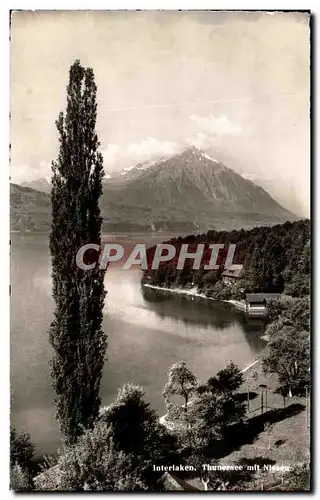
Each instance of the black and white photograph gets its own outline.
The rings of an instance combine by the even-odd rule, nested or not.
[[[311,65],[312,15],[310,10],[196,10],[188,10],[12,10],[7,14],[10,27],[10,420],[9,489],[18,492],[308,492],[312,491],[311,457],[312,441],[311,292]]]

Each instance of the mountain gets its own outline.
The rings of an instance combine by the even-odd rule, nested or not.
[[[39,179],[25,182],[20,185],[23,187],[28,187],[35,190],[44,192],[45,193],[50,193],[51,191],[51,182],[46,178],[41,178]]]
[[[301,216],[311,215],[308,212],[308,197],[302,198],[297,194],[296,187],[292,182],[288,181],[280,180],[274,176],[254,174],[255,173],[241,173],[242,177],[250,180],[271,194],[274,199],[281,205],[283,204],[288,207],[289,210]]]
[[[50,212],[51,206],[50,195],[30,188],[10,183],[10,202],[11,208],[10,213],[11,231],[48,231],[50,227]]]
[[[208,229],[225,225],[226,221],[235,227],[248,227],[261,223],[266,224],[288,220],[293,220],[295,216],[281,206],[262,188],[238,174],[199,149],[192,147],[177,155],[151,163],[143,163],[127,169],[105,183],[102,206],[109,209],[104,214],[104,219],[117,223],[124,220],[133,224],[138,222],[154,230],[174,230],[177,225],[184,230]]]
[[[152,162],[146,162],[126,168],[120,173],[105,180],[101,204],[101,208],[104,221],[104,231],[165,231],[190,232],[214,229],[248,228],[257,225],[267,225],[297,219],[293,214],[278,204],[264,189],[238,174],[199,149],[192,147],[179,154]],[[21,190],[29,189],[29,197],[24,190],[19,194],[20,212],[15,205],[15,210],[24,225],[22,213],[35,217],[36,204],[41,201],[40,222],[44,224],[44,213],[46,201],[50,198],[42,192],[43,199],[38,191],[20,186]],[[18,196],[17,185],[13,185],[16,199]],[[24,210],[21,208],[24,203],[28,203]],[[38,227],[35,221],[33,227]]]

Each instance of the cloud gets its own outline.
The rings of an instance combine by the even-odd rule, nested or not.
[[[121,149],[119,145],[115,144],[108,144],[107,148],[101,151],[106,165],[114,165],[119,158],[121,154]]]
[[[198,132],[195,136],[189,138],[187,142],[190,144],[195,146],[201,149],[202,148],[204,148],[209,145],[212,140],[212,137],[208,136],[208,135],[202,132]]]
[[[138,142],[134,142],[121,147],[117,144],[110,144],[102,151],[106,171],[114,171],[121,170],[126,167],[126,168],[142,161],[152,159],[156,157],[167,156],[174,154],[178,151],[179,147],[177,143],[165,140],[164,142],[153,137],[147,137]]]
[[[279,180],[284,181],[285,181],[285,177],[279,173],[279,176],[276,177],[271,175],[265,174],[263,175],[251,172],[242,172],[240,175],[244,178],[250,180],[250,181],[259,183],[260,180],[269,182],[270,181],[279,182]]]
[[[243,135],[244,131],[240,125],[230,122],[228,118],[224,114],[216,118],[211,114],[206,117],[193,114],[189,116],[189,119],[195,123],[197,127],[200,131],[208,136],[227,136],[225,135],[236,136]]]
[[[149,157],[155,155],[168,155],[175,154],[177,150],[177,144],[173,142],[167,141],[160,141],[155,138],[151,137],[147,137],[147,138],[138,143],[133,143],[128,146],[128,154],[137,157]]]
[[[25,164],[19,165],[11,165],[10,170],[10,175],[12,183],[20,183],[28,181],[36,180],[40,178],[47,178],[51,176],[51,164],[45,161],[41,161],[37,166]]]
[[[155,157],[168,156],[177,153],[179,149],[179,144],[166,140],[162,141],[152,137],[147,137],[139,142],[135,142],[121,147],[120,145],[113,143],[108,144],[101,152],[103,156],[105,171],[110,172],[118,171],[124,168],[142,161],[157,158]],[[25,164],[17,166],[11,165],[11,181],[17,183],[51,177],[51,163],[42,160],[37,166]]]

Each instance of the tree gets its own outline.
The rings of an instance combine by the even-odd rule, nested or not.
[[[266,353],[263,359],[263,368],[265,372],[276,373],[278,376],[280,384],[288,387],[290,397],[292,394],[292,388],[302,383],[308,382],[309,378],[310,356],[310,344],[309,333],[304,330],[298,330],[292,326],[283,326],[283,328],[274,332],[267,347]]]
[[[294,297],[301,297],[306,295],[310,295],[311,262],[311,256],[310,239],[308,239],[300,253],[294,253],[289,264],[288,268],[286,269],[285,276],[286,282],[285,293],[286,293]]]
[[[189,418],[192,423],[192,428],[193,442],[195,447],[202,450],[209,446],[213,439],[218,439],[220,440],[225,438],[227,429],[230,424],[242,422],[246,412],[244,402],[240,400],[230,393],[219,394],[215,392],[208,391],[201,394],[194,402],[191,406],[189,413]]]
[[[167,409],[167,415],[166,420],[171,422],[178,440],[183,447],[187,442],[188,446],[192,446],[191,426],[193,424],[189,406],[190,398],[196,392],[198,385],[197,379],[185,362],[181,361],[173,365],[170,369],[168,376],[168,381],[164,387],[163,396],[164,396]],[[172,402],[171,398],[175,396],[179,396],[183,398],[183,405]]]
[[[197,379],[185,362],[181,361],[173,365],[170,369],[168,377],[168,382],[164,388],[163,395],[167,403],[170,399],[170,397],[176,395],[181,396],[184,400],[184,408],[186,412],[187,406],[191,395],[195,392],[198,385]]]
[[[267,328],[266,333],[271,337],[273,333],[280,330],[285,326],[293,326],[295,329],[309,331],[310,327],[310,297],[299,298],[285,297],[281,297],[281,299],[271,302],[268,306],[268,316],[270,323]]]
[[[29,434],[23,432],[19,433],[12,427],[10,430],[10,463],[11,467],[12,467],[18,464],[20,466],[24,469],[29,469],[34,453],[34,446],[31,441]]]
[[[37,490],[52,491],[122,491],[122,484],[126,481],[127,477],[134,476],[137,481],[135,486],[131,489],[138,491],[145,488],[143,484],[141,486],[137,476],[137,468],[138,464],[134,457],[132,457],[116,450],[113,443],[110,429],[106,423],[102,422],[97,422],[93,429],[88,429],[80,436],[75,444],[66,446],[59,453],[58,461],[57,465],[46,470],[35,478],[35,485]]]
[[[23,432],[17,433],[15,429],[11,427],[10,432],[10,488],[15,491],[24,491],[32,488],[31,473],[32,465],[32,461],[34,453],[34,446],[31,441],[29,434]]]
[[[193,448],[199,455],[199,453],[203,454],[213,439],[218,439],[220,435],[219,429],[217,429],[216,415],[217,407],[217,396],[210,393],[204,393],[194,401],[189,411],[189,419],[191,426],[190,437],[189,441]]]
[[[10,470],[10,489],[17,492],[26,491],[31,490],[30,477],[27,470],[23,469],[20,465],[16,464],[16,465],[12,466]]]
[[[170,456],[174,453],[175,443],[175,439],[167,433],[166,428],[159,423],[159,419],[156,413],[145,399],[145,391],[143,388],[127,382],[119,391],[114,403],[108,407],[102,415],[101,419],[108,424],[111,430],[112,438],[116,449],[124,452],[128,454],[132,453],[144,459],[145,465],[151,466],[151,463],[155,464],[170,460]]]
[[[50,342],[54,350],[51,373],[55,395],[57,415],[61,430],[66,441],[73,442],[84,428],[91,427],[98,414],[100,402],[99,389],[107,344],[106,337],[101,328],[105,293],[104,288],[104,271],[96,268],[86,271],[79,269],[76,263],[76,254],[83,245],[91,243],[101,245],[101,227],[102,221],[98,201],[102,192],[103,162],[102,156],[98,151],[99,143],[95,130],[97,109],[94,76],[92,68],[83,68],[78,60],[70,67],[66,113],[60,113],[56,124],[59,135],[60,147],[58,159],[52,162],[52,229],[50,239],[52,263],[53,296],[56,307],[50,329]],[[93,263],[95,255],[86,252],[87,264]]]
[[[165,268],[170,268],[170,272],[164,272],[160,266],[158,270],[148,270],[144,276],[144,281],[148,280],[149,283],[157,284],[158,279],[167,286],[180,285],[187,286],[193,283],[208,295],[218,299],[225,299],[232,298],[243,299],[246,292],[284,292],[296,297],[309,294],[310,276],[310,220],[304,220],[268,227],[256,227],[247,231],[243,230],[226,232],[210,230],[206,234],[192,235],[183,238],[173,239],[169,242],[175,245],[178,254],[183,243],[189,243],[193,248],[200,243],[205,243],[205,248],[200,270],[195,270],[189,267],[183,271],[176,269],[175,261],[163,263]],[[210,257],[207,246],[212,243],[221,243],[226,246],[230,244],[236,244],[235,262],[242,264],[245,272],[244,277],[235,285],[225,287],[221,282],[221,276],[225,262],[226,252],[221,248],[217,264],[221,267],[215,271],[203,269],[204,264],[209,262]],[[154,253],[154,248],[149,250],[150,255]]]
[[[225,437],[228,426],[233,423],[238,423],[243,420],[245,413],[245,403],[237,396],[236,392],[243,383],[244,379],[243,375],[238,366],[231,361],[226,367],[218,372],[216,376],[209,378],[206,384],[198,387],[197,392],[199,396],[194,402],[190,411],[190,419],[192,422],[192,429],[194,436],[194,440],[202,447],[208,446],[213,439],[220,439]]]
[[[231,395],[240,388],[244,381],[243,374],[237,365],[230,361],[230,363],[223,369],[219,371],[215,377],[209,378],[207,385],[211,392],[216,392],[219,394]]]
[[[146,401],[143,388],[126,383],[119,391],[115,401],[102,413],[100,419],[96,421],[93,429],[88,429],[80,436],[75,444],[66,446],[60,453],[57,465],[45,471],[35,479],[36,488],[40,490],[59,491],[158,491],[162,488],[158,482],[162,473],[153,470],[153,465],[168,465],[175,462],[171,456],[174,448],[174,438],[169,435],[164,427],[160,424],[157,416]]]

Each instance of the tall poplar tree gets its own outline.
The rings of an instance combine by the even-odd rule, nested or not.
[[[82,66],[77,60],[70,68],[66,112],[60,114],[56,122],[60,145],[58,159],[52,162],[52,227],[50,239],[50,248],[52,259],[53,298],[55,302],[54,318],[50,327],[50,342],[54,350],[51,373],[55,395],[58,419],[62,433],[66,442],[73,443],[84,428],[91,427],[98,414],[100,404],[99,391],[108,338],[102,331],[103,308],[105,295],[104,286],[104,272],[97,267],[88,271],[80,270],[76,263],[76,254],[82,245],[90,243],[101,244],[101,230],[102,220],[99,207],[99,198],[102,193],[103,159],[98,150],[100,144],[95,130],[97,113],[96,88],[93,70]],[[87,263],[93,262],[95,255],[86,252]]]

